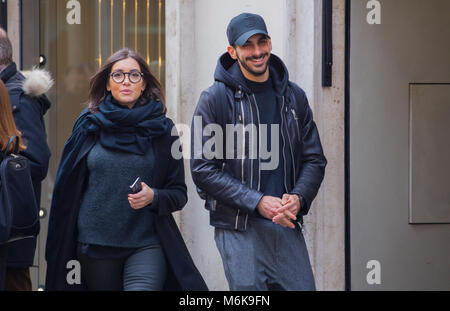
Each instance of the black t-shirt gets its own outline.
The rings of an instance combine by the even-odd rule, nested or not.
[[[283,141],[281,134],[281,116],[280,112],[281,108],[277,101],[275,91],[271,77],[266,81],[261,83],[251,81],[246,79],[247,85],[254,94],[259,112],[259,123],[267,125],[267,146],[262,146],[263,150],[271,155],[269,159],[262,160],[261,154],[257,153],[261,160],[261,164],[275,161],[274,156],[276,151],[278,155],[278,161],[274,162],[270,165],[274,169],[266,170],[261,170],[260,190],[263,194],[281,198],[285,192],[284,185],[284,160],[282,154]],[[278,144],[272,141],[271,137],[272,127],[273,123],[278,125],[278,135],[274,136],[278,139]],[[261,135],[261,125],[258,128],[258,135]],[[272,152],[272,147],[279,149]],[[259,138],[258,143],[265,140]],[[262,149],[259,145],[258,150]]]

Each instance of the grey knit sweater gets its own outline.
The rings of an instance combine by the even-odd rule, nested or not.
[[[78,219],[78,241],[83,243],[108,246],[135,248],[150,245],[158,241],[154,226],[155,215],[150,211],[151,205],[139,210],[133,210],[129,204],[127,196],[130,192],[129,186],[139,176],[150,187],[152,183],[152,172],[154,164],[154,156],[152,148],[143,156],[104,148],[98,141],[87,156],[87,165],[89,173],[87,187],[82,198]]]

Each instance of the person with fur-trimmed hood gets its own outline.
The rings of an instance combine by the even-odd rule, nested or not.
[[[0,28],[0,77],[7,87],[16,126],[22,133],[26,149],[21,154],[27,157],[30,163],[32,180],[36,197],[36,202],[40,203],[41,189],[41,182],[46,177],[51,153],[47,141],[45,125],[43,117],[52,104],[44,94],[52,87],[53,82],[48,72],[36,69],[26,73],[19,72],[16,65],[12,60],[12,45],[5,31]],[[7,249],[8,255],[4,290],[31,290],[31,281],[29,267],[33,265],[37,239],[33,237],[8,243]]]

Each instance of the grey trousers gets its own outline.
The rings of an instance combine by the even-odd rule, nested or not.
[[[78,258],[81,264],[82,278],[87,286],[88,290],[97,291],[162,291],[167,273],[167,263],[163,251],[159,245],[151,245],[140,248],[127,257],[114,259],[98,259],[92,258],[85,254],[82,254],[78,248]]]
[[[290,291],[305,290],[311,291],[315,290],[315,283],[304,238],[298,225],[295,229],[285,228],[266,219],[248,218],[247,231],[243,232],[215,228],[215,241],[222,259],[226,277],[231,291],[245,291],[286,290]]]

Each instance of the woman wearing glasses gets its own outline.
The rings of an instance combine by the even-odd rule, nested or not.
[[[166,110],[161,85],[151,73],[147,64],[139,55],[126,48],[113,54],[90,81],[89,106],[80,116],[76,122],[71,136],[65,144],[54,187],[46,249],[47,271],[46,290],[85,290],[208,290],[191,258],[171,213],[183,208],[187,201],[187,192],[184,177],[183,159],[173,159],[170,148],[179,137],[170,135],[175,124],[165,116]],[[135,194],[129,189],[139,176],[142,181],[141,188]]]

